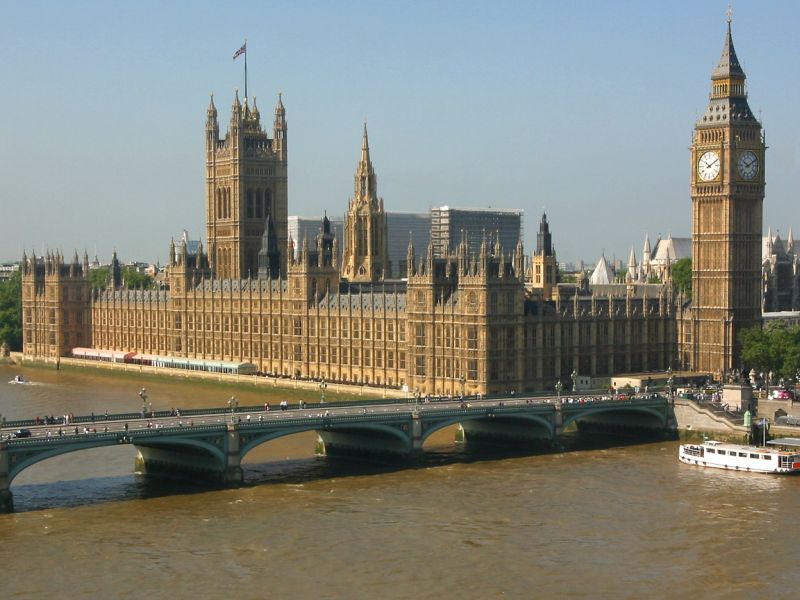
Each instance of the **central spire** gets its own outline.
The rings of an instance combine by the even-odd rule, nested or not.
[[[729,15],[727,25],[727,30],[720,59],[718,65],[712,73],[712,80],[733,78],[742,79],[746,77],[736,54],[732,38],[730,14]]]
[[[355,177],[355,193],[354,202],[359,203],[365,202],[372,203],[377,203],[377,183],[372,163],[370,158],[367,126],[365,121],[363,131],[361,157],[357,169]]]
[[[363,127],[362,148],[361,161],[360,161],[362,165],[368,165],[371,167],[369,152],[369,142],[368,137],[367,124],[365,120]]]

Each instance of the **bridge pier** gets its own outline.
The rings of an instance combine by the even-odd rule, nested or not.
[[[238,424],[232,423],[227,424],[226,439],[226,454],[225,456],[226,462],[224,471],[222,475],[222,481],[223,485],[233,487],[240,486],[243,482],[243,471],[241,467],[240,442],[240,437]]]
[[[172,444],[162,445],[151,442],[146,444],[134,442],[137,450],[137,456],[135,460],[135,470],[142,474],[195,482],[206,482],[227,487],[235,487],[243,484],[243,471],[241,467],[241,445],[239,427],[237,423],[228,423],[226,427],[221,445],[222,455],[197,446]]]
[[[9,459],[6,442],[0,442],[0,513],[8,513],[13,512],[13,495],[10,490]]]
[[[419,412],[412,413],[411,434],[411,456],[420,456],[423,451],[422,423]]]

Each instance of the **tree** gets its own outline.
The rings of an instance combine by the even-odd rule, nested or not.
[[[797,374],[800,370],[800,326],[790,326],[784,323],[772,323],[763,329],[756,327],[742,331],[740,335],[740,342],[742,346],[742,360],[745,365],[760,372],[767,373],[771,372],[777,377],[783,378],[787,381],[794,381]]]
[[[128,289],[150,288],[153,284],[153,278],[146,274],[139,272],[134,266],[127,266],[122,269],[122,278],[124,283],[124,287]]]
[[[676,289],[684,294],[690,300],[692,296],[692,258],[684,258],[675,262],[672,266],[671,270],[673,283]]]
[[[100,289],[104,288],[108,285],[109,271],[109,267],[100,267],[89,270],[89,278],[92,289]]]
[[[11,350],[18,351],[22,349],[22,319],[21,296],[21,271],[16,271],[8,282],[0,283],[0,345],[4,341],[8,343]]]

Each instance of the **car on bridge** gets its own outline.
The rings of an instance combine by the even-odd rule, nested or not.
[[[18,439],[31,437],[32,433],[29,429],[19,429],[11,434],[13,438],[18,438]]]

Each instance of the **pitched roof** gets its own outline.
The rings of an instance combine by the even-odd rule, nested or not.
[[[604,255],[601,256],[591,276],[589,282],[592,285],[609,284],[613,282],[616,276],[615,272],[608,263]]]

